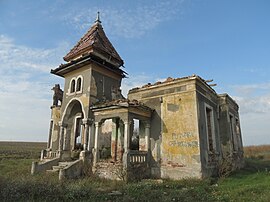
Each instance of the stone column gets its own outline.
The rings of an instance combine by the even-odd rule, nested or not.
[[[113,160],[115,161],[117,160],[117,156],[118,142],[118,133],[119,123],[119,119],[117,118],[113,118],[112,121],[112,128],[111,143],[111,155]]]
[[[124,125],[123,121],[119,119],[118,130],[117,128],[118,133],[117,131],[118,136],[117,141],[118,142],[117,147],[117,160],[118,160],[122,161],[123,157],[124,149]]]
[[[92,151],[92,150],[94,146],[94,145],[95,129],[93,121],[91,121],[93,120],[89,121],[89,130],[88,137],[89,135],[88,140],[88,145],[87,147],[88,151]]]
[[[52,119],[50,122],[49,135],[47,146],[48,149],[51,150],[52,144],[51,140],[52,141],[53,126],[54,123]]]
[[[151,123],[147,122],[145,124],[145,140],[146,150],[149,151],[150,149],[150,124]]]
[[[130,144],[130,126],[131,122],[129,121],[125,121],[124,124],[124,149],[123,160],[122,158],[123,162],[123,167],[126,168],[128,167],[129,163],[129,156],[128,152],[129,154]]]
[[[65,151],[70,150],[70,137],[68,137],[67,129],[67,125],[66,124],[64,131],[64,135],[63,150]]]
[[[99,136],[100,126],[101,126],[100,122],[95,122],[95,135],[94,146],[94,150],[93,154],[94,152],[94,157],[93,162],[94,166],[95,166],[99,159],[99,149],[98,145],[99,147],[98,142]]]
[[[66,137],[65,138],[66,134],[65,132],[66,130],[67,124],[65,124],[61,122],[59,123],[60,129],[59,140],[59,144],[58,148],[59,152],[63,151],[64,147],[64,140]]]
[[[130,147],[130,138],[131,140],[130,133],[130,128],[131,122],[129,121],[125,121],[124,124],[124,151],[125,153],[129,151]]]
[[[83,138],[84,136],[83,145],[83,150],[87,150],[88,148],[89,135],[89,131],[90,121],[89,119],[83,119],[84,131],[84,133]]]

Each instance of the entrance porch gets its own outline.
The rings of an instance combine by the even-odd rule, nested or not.
[[[70,173],[75,173],[82,174],[83,167],[88,166],[93,174],[103,178],[118,179],[122,180],[135,178],[145,178],[150,176],[150,170],[152,154],[150,148],[150,124],[152,109],[140,104],[136,101],[122,100],[95,105],[90,108],[94,119],[85,118],[83,111],[78,102],[74,102],[74,106],[71,108],[73,113],[69,114],[59,123],[58,146],[57,150],[48,149],[43,151],[41,159],[43,163],[34,165],[33,171],[49,170],[55,165],[59,170],[59,177],[73,177]],[[109,120],[111,121],[110,128],[110,132],[106,133],[108,141],[104,142],[104,130],[103,132],[104,123]],[[62,162],[66,162],[70,162],[70,166],[63,167],[59,166]],[[80,136],[80,142],[82,146],[77,151],[76,144]],[[72,154],[79,151],[77,159]],[[72,172],[67,170],[72,168]]]
[[[101,177],[117,179],[139,177],[145,177],[149,176],[150,170],[150,159],[151,154],[150,149],[150,122],[152,110],[149,108],[140,104],[136,101],[120,100],[101,104],[90,107],[95,117],[95,131],[93,139],[94,139],[94,144],[92,149],[93,157],[93,172]],[[109,148],[105,148],[102,144],[100,136],[102,135],[101,130],[102,124],[109,119],[112,121],[111,143]]]

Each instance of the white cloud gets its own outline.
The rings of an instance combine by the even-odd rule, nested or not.
[[[143,85],[149,82],[150,78],[149,76],[142,74],[138,75],[129,75],[128,78],[123,79],[121,87],[122,91],[122,94],[126,97],[127,97],[128,91],[133,88],[142,86]]]
[[[269,119],[270,121],[270,113],[249,113],[247,114],[240,114],[241,122],[242,136],[244,145],[252,145],[269,144],[270,130]]]
[[[270,113],[270,94],[266,95],[265,95],[253,97],[234,97],[234,98],[240,106],[241,107],[240,109],[242,114],[249,113]]]
[[[0,50],[1,66],[1,71],[6,70],[4,71],[17,70],[22,71],[32,69],[45,72],[48,72],[50,67],[54,67],[61,62],[61,53],[63,56],[63,50],[67,50],[68,44],[64,43],[60,44],[58,48],[52,49],[43,49],[31,48],[24,46],[20,46],[15,43],[12,39],[4,35],[0,35],[0,44],[1,48]]]
[[[50,113],[51,97],[52,92],[50,90],[54,83],[60,81],[49,74],[50,69],[56,67],[60,62],[59,58],[63,55],[66,50],[66,45],[62,44],[54,49],[36,49],[16,44],[14,40],[6,36],[0,35],[0,56],[1,60],[0,67],[0,109],[1,113],[0,126],[0,140],[18,140],[39,141],[43,141],[47,139],[47,132]]]
[[[235,96],[234,99],[239,103],[241,112],[242,114],[249,113],[270,113],[270,83],[263,83],[259,84],[255,84],[243,85],[234,86],[232,87],[238,96]]]
[[[241,85],[236,85],[231,87],[239,94],[248,96],[260,94],[262,91],[267,92],[267,91],[270,92],[270,83],[261,83],[257,84]]]
[[[85,30],[91,26],[93,22],[89,20],[89,16],[95,16],[97,11],[100,11],[101,15],[101,22],[104,18],[104,26],[109,33],[119,36],[127,38],[138,38],[145,34],[148,31],[153,29],[161,23],[169,20],[177,15],[182,12],[181,8],[184,0],[177,0],[175,1],[155,1],[155,3],[149,4],[144,3],[142,4],[138,4],[131,9],[129,8],[113,8],[104,6],[100,8],[98,7],[91,7],[90,9],[86,8],[82,10],[75,10],[69,13],[65,18],[67,22],[80,29]]]
[[[152,84],[158,81],[163,81],[166,79],[160,78],[159,78],[147,75],[143,73],[139,73],[141,74],[135,74],[137,75],[132,74],[128,75],[128,78],[123,79],[121,87],[122,91],[122,95],[123,93],[124,97],[127,97],[128,91],[133,88],[137,87],[141,87],[146,84],[148,83],[152,83]]]
[[[50,90],[53,84],[62,81],[49,74],[50,69],[55,67],[60,63],[60,59],[64,54],[67,49],[65,43],[54,49],[36,49],[25,46],[17,45],[14,40],[6,36],[0,35],[0,45],[1,49],[0,56],[2,60],[0,64],[0,110],[1,114],[0,125],[0,140],[47,141],[48,126],[50,118],[50,110],[52,91]],[[124,79],[122,87],[123,91],[123,94],[127,95],[127,93],[131,88],[141,86],[149,82],[154,82],[158,79],[143,74],[137,75],[129,75],[130,78]]]
[[[240,115],[242,126],[243,141],[245,145],[264,144],[269,144],[270,128],[269,122],[270,118],[270,83],[261,83],[255,84],[232,86],[234,92],[238,95],[233,97],[239,105],[240,109]]]

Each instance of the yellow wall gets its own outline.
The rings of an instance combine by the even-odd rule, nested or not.
[[[200,149],[199,143],[198,122],[197,110],[197,106],[196,91],[189,91],[184,93],[172,95],[164,96],[163,101],[161,108],[161,113],[163,122],[162,125],[162,138],[161,151],[162,155],[161,168],[161,177],[166,178],[179,179],[187,177],[194,177],[201,178],[201,172]]]
[[[162,121],[163,119],[162,128],[163,133],[162,136],[162,165],[171,164],[176,164],[172,166],[185,167],[198,162],[200,152],[199,149],[199,139],[197,117],[196,96],[195,92],[188,92],[190,93],[185,93],[167,96],[163,98],[162,109]]]

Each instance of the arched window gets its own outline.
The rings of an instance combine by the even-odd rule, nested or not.
[[[75,91],[75,79],[72,79],[70,87],[70,93],[76,92]]]
[[[83,80],[79,77],[77,80],[76,91],[81,91],[82,81]]]

